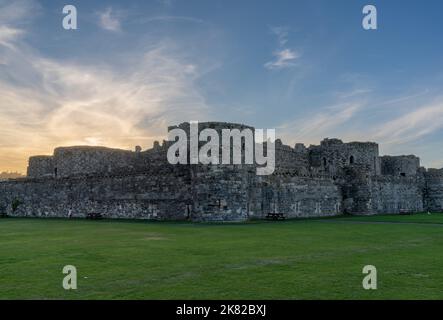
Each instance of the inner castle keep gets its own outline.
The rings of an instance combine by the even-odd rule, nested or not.
[[[70,212],[73,217],[84,217],[90,213],[99,213],[109,218],[209,221],[242,221],[250,219],[262,219],[269,213],[282,213],[289,217],[310,217],[331,216],[344,214],[365,215],[411,212],[443,212],[443,169],[426,169],[420,166],[420,159],[414,155],[400,156],[380,156],[377,142],[355,142],[345,143],[338,139],[325,139],[318,145],[306,146],[300,143],[293,146],[284,145],[278,138],[275,142],[275,170],[273,175],[257,176],[255,165],[172,165],[167,162],[167,151],[172,141],[155,142],[153,148],[143,151],[139,146],[132,151],[100,147],[80,146],[56,148],[52,156],[34,156],[29,158],[27,177],[0,181],[0,210],[12,216],[57,217],[67,217]],[[251,127],[234,123],[207,122],[199,124],[199,130],[210,128],[220,131],[224,128],[244,130]],[[188,122],[167,128],[189,128]]]

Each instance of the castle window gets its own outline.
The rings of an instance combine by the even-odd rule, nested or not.
[[[351,163],[349,164],[354,164],[354,159],[355,161],[354,156],[351,156],[349,162]]]
[[[405,177],[407,175],[403,172],[399,174],[401,175],[399,176]]]
[[[57,176],[57,171],[58,171],[56,166],[54,169],[54,175]]]
[[[327,163],[327,159],[325,158],[323,158],[323,164],[326,168]]]

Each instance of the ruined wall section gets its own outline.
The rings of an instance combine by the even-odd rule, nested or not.
[[[160,167],[164,165],[164,164],[168,164],[167,159],[168,141],[163,141],[163,144],[161,144],[157,141],[155,141],[153,147],[153,148],[134,154],[133,159],[133,170],[137,172],[143,172],[152,168]]]
[[[231,147],[231,165],[170,165],[167,161],[167,151],[172,141],[154,142],[153,148],[143,152],[139,146],[135,152],[101,147],[66,147],[56,149],[53,156],[38,156],[29,158],[28,179],[12,180],[0,183],[0,210],[16,216],[66,217],[70,209],[75,217],[83,217],[92,212],[96,212],[110,218],[123,218],[210,221],[241,221],[253,218],[264,218],[269,212],[282,213],[289,217],[310,217],[331,216],[344,213],[362,215],[385,213],[418,212],[429,210],[434,212],[443,211],[443,170],[420,168],[419,158],[412,156],[379,156],[378,144],[370,142],[358,142],[344,143],[338,139],[324,139],[319,146],[306,147],[302,144],[296,144],[294,148],[283,144],[278,138],[275,142],[276,170],[271,176],[257,176],[255,164],[232,165],[232,153],[240,151],[244,162],[245,144],[235,150]],[[198,129],[215,129],[220,136],[219,146],[220,164],[223,149],[221,136],[223,129],[251,129],[254,133],[255,128],[241,124],[218,122],[201,122]],[[186,122],[167,129],[182,128],[189,138],[190,124]],[[190,159],[190,141],[188,140],[188,164]],[[14,203],[19,205],[14,212]],[[207,142],[201,141],[199,148]]]
[[[443,169],[429,169],[424,173],[425,181],[425,197],[426,209],[431,212],[443,212]]]
[[[283,144],[279,138],[275,142],[275,160],[276,168],[290,169],[294,169],[294,172],[300,175],[304,175],[308,174],[310,170],[309,165],[309,153],[307,148],[302,144],[297,144],[293,149],[291,146]]]
[[[50,176],[57,178],[76,176],[100,174],[126,174],[141,173],[149,170],[149,167],[167,165],[167,150],[169,142],[164,141],[162,146],[158,142],[154,142],[154,147],[145,151],[141,151],[141,147],[137,147],[135,152],[127,150],[107,148],[106,147],[86,146],[62,147],[54,149],[54,156],[38,156],[30,157],[27,172],[27,176],[31,178],[47,177]]]
[[[371,199],[370,206],[374,214],[405,213],[415,213],[422,212],[425,210],[423,182],[419,176],[402,177],[390,176],[379,176],[371,178]]]
[[[114,149],[104,147],[80,146],[76,146],[72,147],[62,147],[54,149],[54,175],[58,178],[63,177],[92,174],[95,173],[100,174],[109,173],[124,168],[130,171],[134,164],[134,152],[128,150]]]
[[[420,159],[413,155],[409,155],[405,156],[384,156],[380,157],[381,163],[381,175],[402,176],[413,176],[417,175],[420,164]]]
[[[256,177],[255,181],[251,186],[249,201],[249,217],[264,219],[268,213],[283,213],[287,217],[291,218],[300,217],[311,217],[332,216],[342,214],[341,200],[342,196],[340,187],[328,176],[300,176],[295,172],[284,170],[279,170],[275,174],[268,176]]]
[[[424,209],[424,179],[419,175],[409,177],[397,176],[372,176],[369,168],[365,166],[352,165],[344,168],[345,176],[342,184],[344,212],[349,214],[358,215],[386,214],[390,213],[417,212],[422,212]]]
[[[54,160],[53,156],[33,156],[29,158],[29,159],[27,171],[27,176],[32,178],[39,177],[47,177],[54,176]]]
[[[309,149],[310,163],[312,167],[321,169],[321,171],[337,176],[342,175],[344,167],[350,165],[363,165],[369,167],[369,175],[376,175],[380,174],[379,148],[377,143],[369,142],[356,142],[344,143],[338,139],[324,139],[319,146],[310,146]]]
[[[246,220],[250,217],[248,204],[251,190],[251,184],[256,175],[255,167],[251,165],[213,165],[205,166],[191,165],[192,183],[191,189],[193,201],[192,212],[192,220],[201,221],[242,221]]]
[[[346,214],[363,215],[374,214],[371,205],[372,198],[371,191],[371,178],[370,180],[371,169],[369,166],[352,164],[344,167],[343,170],[344,175],[340,183],[342,189],[343,201],[343,212]]]
[[[83,176],[56,179],[52,178],[24,179],[0,183],[0,207],[11,216],[52,217],[67,217],[70,209],[74,217],[84,217],[89,213],[99,213],[108,218],[150,219],[167,220],[181,220],[188,219],[190,214],[186,204],[190,202],[190,173],[188,169],[182,166],[165,166],[154,171],[133,175],[119,175]],[[14,201],[19,204],[15,212],[13,208]]]
[[[192,180],[191,192],[193,201],[192,206],[192,220],[199,221],[243,221],[248,219],[248,202],[251,180],[256,174],[256,168],[254,164],[245,164],[245,145],[246,141],[242,140],[242,143],[238,146],[234,146],[232,138],[230,144],[230,164],[222,164],[223,145],[222,144],[222,129],[228,129],[230,130],[237,129],[241,132],[246,129],[252,130],[252,147],[255,142],[254,135],[255,128],[241,124],[218,122],[199,122],[198,127],[198,133],[206,129],[213,129],[218,133],[219,155],[219,165],[190,165]],[[188,152],[187,159],[189,164],[190,160],[190,124],[186,122],[176,126],[172,126],[168,128],[169,131],[176,128],[180,128],[187,133],[188,141]],[[241,152],[241,165],[233,165],[233,156],[234,152]],[[198,143],[199,148],[206,144],[205,140]]]

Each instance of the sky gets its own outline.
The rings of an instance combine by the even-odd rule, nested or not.
[[[52,154],[54,147],[73,145],[99,145],[128,149],[140,145],[144,149],[150,148],[154,140],[167,139],[167,126],[186,121],[225,121],[248,124],[260,128],[274,128],[285,144],[318,144],[324,138],[336,137],[346,141],[374,141],[380,143],[380,154],[417,154],[425,167],[443,168],[443,18],[443,1],[419,1],[299,0],[204,0],[74,1],[0,0],[0,171],[25,171],[29,155]],[[377,7],[377,30],[364,30],[362,9],[367,3]],[[65,30],[62,25],[64,5],[75,5],[77,12],[77,30]]]

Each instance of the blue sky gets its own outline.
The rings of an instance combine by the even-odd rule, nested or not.
[[[426,167],[443,167],[443,45],[441,39],[443,31],[443,3],[439,1],[360,1],[356,0],[316,1],[225,0],[79,1],[0,1],[0,129],[0,170],[25,170],[27,155],[32,154],[50,154],[55,146],[79,144],[102,145],[131,149],[136,145],[146,148],[165,137],[167,125],[190,120],[214,120],[246,123],[261,128],[274,128],[285,143],[318,144],[323,137],[337,137],[347,141],[377,141],[382,154],[418,154]],[[378,29],[367,31],[362,28],[362,7],[367,4],[375,5],[378,12]],[[78,12],[78,30],[64,30],[62,9],[65,4],[75,5]]]

